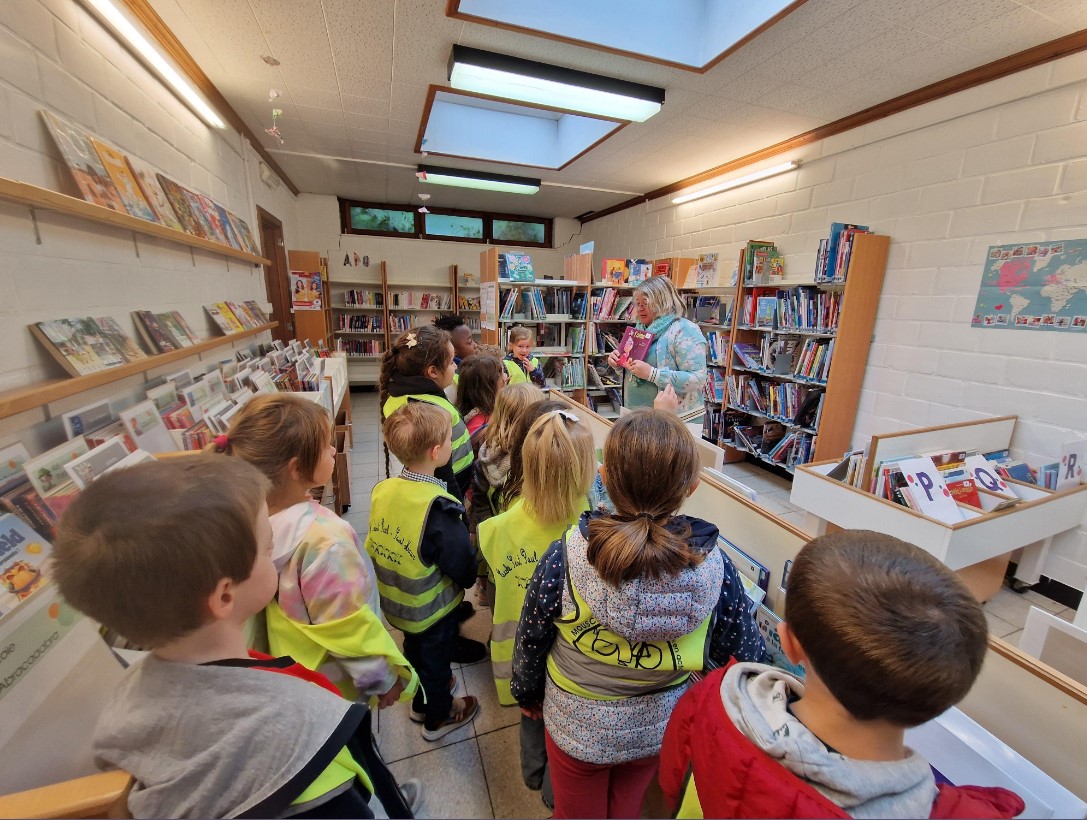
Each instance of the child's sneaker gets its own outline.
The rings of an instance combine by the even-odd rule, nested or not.
[[[414,722],[420,724],[425,722],[425,711],[415,711],[414,705],[409,705],[409,719]],[[450,680],[450,696],[456,698],[460,691],[460,686],[458,680],[454,674]]]
[[[422,733],[423,738],[428,741],[435,741],[470,722],[477,716],[479,709],[478,699],[473,696],[467,696],[454,700],[453,708],[448,718],[436,728],[432,729],[423,728]]]

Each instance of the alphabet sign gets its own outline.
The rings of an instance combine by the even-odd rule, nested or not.
[[[929,517],[949,523],[956,523],[963,520],[963,512],[954,500],[941,475],[930,457],[922,458],[902,459],[898,463],[906,479],[908,487],[919,512]]]
[[[1083,483],[1083,468],[1084,460],[1087,455],[1087,441],[1075,441],[1064,444],[1061,450],[1061,458],[1056,487],[1057,491]]]

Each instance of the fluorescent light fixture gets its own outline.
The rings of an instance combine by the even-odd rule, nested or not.
[[[500,192],[522,194],[534,194],[539,191],[541,180],[515,176],[426,165],[419,165],[416,176],[424,183],[461,187]]]
[[[792,161],[773,166],[687,194],[672,199],[672,204],[680,204],[692,201],[778,175],[797,169],[800,165],[800,161]]]
[[[181,75],[136,26],[117,7],[112,0],[82,0],[93,11],[166,82],[183,101],[208,124],[216,128],[225,129],[226,125],[210,106],[189,82]]]
[[[626,121],[642,122],[660,111],[666,93],[660,88],[551,65],[454,44],[450,59],[449,78],[452,88],[528,103]]]

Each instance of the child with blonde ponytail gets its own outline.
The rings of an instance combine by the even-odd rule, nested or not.
[[[698,484],[700,467],[694,439],[676,416],[660,410],[638,410],[617,421],[604,445],[602,477],[616,510],[588,512],[544,553],[530,582],[515,641],[511,692],[526,713],[544,715],[546,749],[555,798],[554,817],[639,817],[647,786],[656,772],[665,727],[678,698],[686,691],[691,673],[738,661],[763,661],[764,644],[749,609],[738,573],[717,545],[718,527],[678,511]]]
[[[515,635],[528,585],[540,557],[588,508],[587,495],[595,474],[595,451],[591,433],[576,415],[563,409],[551,409],[535,420],[525,436],[521,457],[523,478],[521,494],[506,511],[481,523],[478,530],[480,548],[492,571],[495,589],[491,646],[492,665],[500,704],[511,706],[517,703],[510,692],[510,677]],[[553,804],[544,740],[543,720],[536,716],[522,715],[520,738],[522,778],[529,788],[542,791],[543,802],[550,808]]]

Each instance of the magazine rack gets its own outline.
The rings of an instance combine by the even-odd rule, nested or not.
[[[1024,548],[1015,577],[1025,584],[1037,583],[1053,536],[1081,524],[1087,505],[1087,484],[1055,493],[1039,486],[1010,481],[1023,500],[1015,506],[995,511],[998,497],[979,489],[983,509],[960,504],[966,519],[955,523],[940,521],[827,476],[838,462],[824,461],[797,468],[790,501],[821,519],[820,532],[830,523],[842,528],[874,530],[896,536],[925,549],[957,572],[969,568],[963,578],[982,601],[999,590],[1009,552]],[[1004,417],[926,428],[872,437],[865,467],[868,481],[882,461],[926,452],[976,449],[985,452],[1009,448],[1017,416]]]
[[[1048,813],[1042,805],[1034,816],[1086,816],[1087,782],[1083,777],[1079,751],[1087,734],[1087,688],[1048,667],[991,635],[982,671],[971,693],[957,707],[989,736],[985,755],[973,756],[972,782],[979,785],[1014,782],[1041,798],[1051,809]],[[779,615],[784,613],[785,593],[780,587],[785,561],[793,559],[810,536],[763,509],[703,470],[699,484],[681,511],[718,525],[723,535],[770,570],[770,583],[765,602]],[[571,410],[589,426],[596,447],[601,449],[613,423],[554,391],[551,398],[571,404]],[[958,760],[954,745],[937,743],[928,758],[940,771],[959,771],[972,760]],[[987,753],[1006,744],[1013,753]],[[848,590],[848,580],[843,580],[843,592]]]

